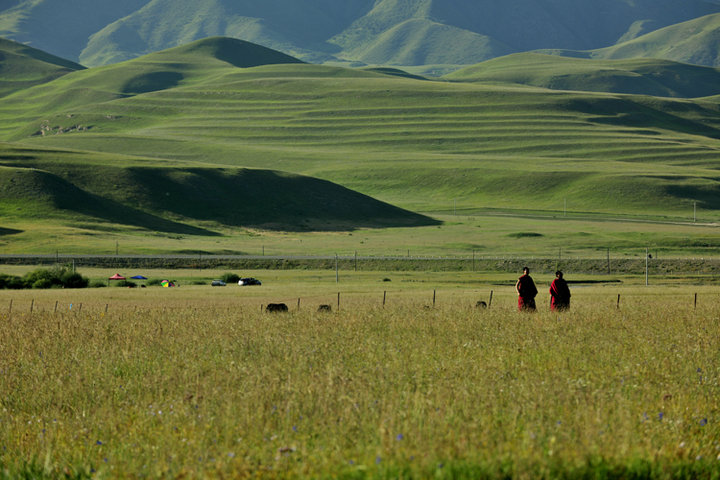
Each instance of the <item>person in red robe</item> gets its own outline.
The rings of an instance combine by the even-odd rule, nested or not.
[[[564,280],[562,271],[556,271],[556,277],[551,284],[549,291],[551,298],[551,302],[550,309],[553,311],[563,311],[569,309],[570,305],[570,300],[571,294],[567,282]]]
[[[516,289],[518,293],[518,307],[520,311],[535,311],[536,309],[535,298],[538,292],[538,291],[532,278],[529,274],[529,267],[523,267],[523,275],[518,280],[516,284]]]

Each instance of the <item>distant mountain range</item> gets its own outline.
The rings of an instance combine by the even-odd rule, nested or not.
[[[517,0],[511,2],[495,0],[282,0],[116,0],[65,0],[60,3],[49,0],[4,0],[0,9],[0,35],[87,66],[96,66],[115,63],[211,36],[225,36],[254,42],[309,62],[361,65],[435,66],[436,71],[445,72],[503,55],[534,50],[561,51],[566,55],[612,58],[652,57],[710,66],[719,66],[720,2],[707,0]]]

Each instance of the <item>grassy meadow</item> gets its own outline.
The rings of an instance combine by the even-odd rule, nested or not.
[[[190,278],[212,278],[220,272],[180,272],[173,273],[189,280],[177,288],[0,291],[0,426],[0,477],[65,478],[430,478],[718,478],[720,474],[719,304],[717,287],[574,286],[572,311],[558,315],[546,310],[548,274],[535,276],[540,292],[537,314],[518,314],[512,275],[386,272],[347,273],[338,285],[332,272],[252,272],[266,283],[261,287],[191,285]],[[261,306],[278,300],[289,304],[288,314],[263,314]],[[476,300],[489,300],[490,289],[495,293],[490,309],[474,309]],[[332,313],[317,313],[319,304],[331,304]],[[82,272],[92,277],[108,274],[104,271]]]
[[[486,258],[545,258],[572,257],[604,259],[609,248],[612,258],[642,257],[647,246],[655,255],[684,258],[693,257],[716,258],[720,237],[715,224],[704,219],[702,210],[698,215],[700,222],[692,223],[692,205],[687,218],[650,220],[636,217],[605,218],[595,215],[563,214],[562,209],[551,215],[546,212],[460,211],[453,216],[451,204],[448,211],[431,215],[442,225],[413,227],[363,228],[346,231],[299,232],[262,230],[253,228],[217,229],[220,234],[204,236],[183,232],[153,232],[111,224],[101,226],[89,221],[78,220],[40,223],[32,219],[8,219],[3,225],[7,232],[0,231],[0,254],[22,253],[51,255],[62,254],[148,255],[170,253],[206,255],[219,254],[237,254],[279,256],[286,255],[307,255],[376,256],[450,256]]]

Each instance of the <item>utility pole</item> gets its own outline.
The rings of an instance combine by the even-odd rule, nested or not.
[[[608,276],[611,272],[610,267],[610,250],[611,249],[607,248],[607,270]]]

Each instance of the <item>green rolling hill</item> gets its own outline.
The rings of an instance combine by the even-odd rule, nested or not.
[[[299,175],[259,169],[219,169],[183,162],[161,163],[129,157],[116,157],[77,152],[78,144],[67,151],[18,149],[6,145],[0,152],[0,162],[5,168],[0,176],[5,181],[0,200],[5,215],[20,218],[49,218],[82,219],[164,232],[194,234],[214,234],[210,230],[190,224],[201,222],[228,227],[249,227],[292,230],[345,230],[363,227],[434,225],[435,220],[386,204],[326,181]],[[117,65],[87,70],[30,89],[7,101],[29,116],[53,114],[28,130],[23,129],[15,138],[57,136],[92,131],[99,127],[93,120],[109,121],[136,129],[144,123],[141,110],[131,116],[110,114],[89,118],[82,114],[67,113],[79,107],[96,106],[195,84],[201,85],[217,76],[264,64],[300,64],[299,60],[260,46],[230,38],[210,38]]]
[[[25,89],[32,86],[42,84],[74,71],[84,69],[81,65],[48,54],[42,51],[8,40],[0,38],[0,97]]]
[[[106,226],[126,232],[157,231],[208,237],[234,229],[250,227],[275,230],[322,231],[366,227],[433,225],[433,218],[456,209],[467,212],[530,211],[552,215],[568,200],[574,211],[594,216],[621,215],[681,218],[695,203],[709,218],[720,220],[720,174],[716,173],[720,144],[720,97],[666,98],[659,96],[546,88],[499,81],[483,82],[471,68],[450,81],[416,78],[394,70],[363,70],[299,63],[249,44],[221,38],[214,38],[113,65],[77,71],[0,99],[1,182],[10,189],[9,177],[19,184],[2,199],[3,216],[14,220],[3,227],[13,229],[37,228],[46,218],[68,229]],[[609,62],[568,64],[568,71],[580,76],[608,70]],[[512,58],[497,60],[495,75],[517,75],[518,66]],[[537,77],[553,63],[545,57],[534,56]],[[641,67],[630,62],[617,67],[620,80]],[[658,82],[679,95],[689,85]],[[659,62],[670,79],[675,65]]]
[[[325,231],[438,224],[436,220],[395,207],[326,181],[298,175],[259,169],[217,168],[176,164],[171,167],[143,159],[55,150],[32,150],[0,143],[0,217],[42,221],[52,219],[64,221],[71,225],[119,225],[129,229],[141,229],[160,232],[212,236],[217,235],[210,226],[257,228],[269,230]]]
[[[544,53],[595,59],[625,59],[642,58],[661,59],[678,62],[716,67],[720,66],[720,14],[712,14],[677,24],[665,27],[605,48],[585,51],[559,50],[541,50],[540,53]]]
[[[634,39],[611,47],[597,50],[595,56],[603,58],[631,58],[635,57],[658,58],[700,65],[720,66],[720,14],[713,14],[678,24],[669,26]]]
[[[521,53],[495,59],[454,72],[444,77],[456,81],[513,83],[559,90],[589,91],[687,98],[705,97],[720,94],[720,69],[691,65],[669,61],[652,59],[608,60],[587,59],[530,53]]]
[[[347,51],[346,56],[367,64],[413,65],[463,65],[471,59],[478,61],[495,57],[512,52],[512,48],[487,36],[420,18],[414,18],[401,23],[387,30],[375,38]]]

